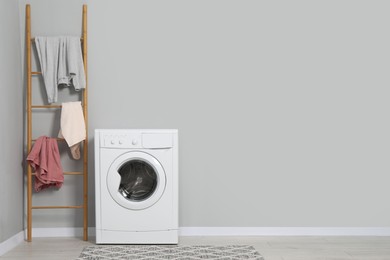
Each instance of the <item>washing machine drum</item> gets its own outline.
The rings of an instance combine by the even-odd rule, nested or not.
[[[164,170],[162,166],[156,158],[147,153],[134,151],[123,154],[117,158],[110,166],[107,176],[107,187],[112,198],[120,205],[128,209],[138,210],[147,208],[153,205],[160,199],[164,192],[166,183],[166,178]]]

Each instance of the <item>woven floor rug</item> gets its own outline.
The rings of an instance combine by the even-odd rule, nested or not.
[[[143,260],[166,259],[181,259],[185,260],[206,259],[219,259],[217,260],[239,259],[264,260],[262,256],[251,246],[243,245],[217,246],[186,246],[164,245],[106,245],[102,246],[91,246],[85,247],[77,260],[86,260],[84,259],[93,260],[118,260],[139,259]]]

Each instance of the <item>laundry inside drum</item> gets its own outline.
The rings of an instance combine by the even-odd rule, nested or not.
[[[119,168],[118,172],[121,176],[121,180],[120,185],[118,190],[121,195],[125,198],[131,201],[142,201],[147,199],[153,194],[156,189],[158,180],[156,172],[152,166],[145,161],[137,160],[130,160],[125,163]]]

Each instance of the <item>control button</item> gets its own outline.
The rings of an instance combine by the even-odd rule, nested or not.
[[[123,141],[121,140],[119,140],[119,144],[123,144]]]
[[[135,139],[133,139],[132,142],[133,145],[135,145],[139,142]]]
[[[111,140],[111,144],[115,144],[115,141],[113,140]]]

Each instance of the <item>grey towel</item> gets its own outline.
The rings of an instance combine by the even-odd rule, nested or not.
[[[61,37],[36,37],[35,41],[44,81],[49,103],[57,102],[58,92],[58,86],[73,86],[76,91],[85,88],[86,82],[80,41],[80,37],[59,36]]]

